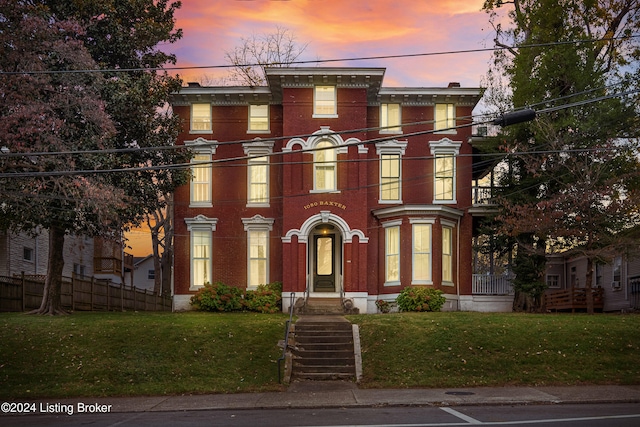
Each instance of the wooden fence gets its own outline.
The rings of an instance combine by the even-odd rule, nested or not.
[[[578,288],[572,287],[572,288],[561,290],[547,290],[544,295],[543,304],[548,311],[570,310],[573,312],[577,310],[587,310],[587,288]],[[592,288],[591,291],[593,295],[593,302],[594,310],[602,310],[604,306],[604,290],[601,288]]]
[[[68,310],[83,311],[172,311],[172,300],[170,295],[159,295],[147,290],[127,286],[93,278],[82,278],[75,276],[71,278],[64,277],[61,292],[61,298],[63,307]],[[0,312],[22,312],[39,308],[42,300],[45,279],[41,276],[35,277],[23,275],[19,277],[12,277],[0,276]]]

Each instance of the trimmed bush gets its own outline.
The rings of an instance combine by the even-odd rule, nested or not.
[[[442,291],[436,289],[423,287],[409,287],[404,288],[396,300],[400,311],[415,312],[434,311],[440,311],[446,300]]]
[[[192,296],[190,302],[194,309],[202,311],[223,312],[239,311],[243,308],[242,291],[237,288],[228,286],[221,282],[217,282],[213,284],[208,283],[202,288],[198,290],[196,294]]]
[[[282,283],[278,282],[267,284],[259,285],[256,290],[246,290],[244,304],[247,310],[263,313],[277,313],[282,311]]]

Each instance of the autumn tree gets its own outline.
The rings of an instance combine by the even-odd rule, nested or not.
[[[44,314],[63,313],[60,300],[61,279],[64,262],[62,255],[65,235],[70,233],[92,235],[108,233],[129,201],[123,191],[112,184],[105,175],[73,172],[94,170],[98,165],[108,168],[112,165],[112,159],[100,151],[111,149],[115,128],[100,98],[100,90],[105,83],[103,77],[97,70],[96,64],[80,39],[84,29],[75,21],[53,19],[45,8],[21,1],[0,0],[0,99],[0,144],[2,151],[0,158],[0,228],[36,233],[42,227],[49,230],[49,260],[42,304],[38,312]]]
[[[516,0],[509,2],[487,0],[484,6],[496,31],[496,45],[502,49],[495,52],[490,77],[495,81],[507,80],[508,94],[497,99],[509,99],[511,108],[533,107],[541,113],[536,121],[505,128],[495,140],[493,149],[507,152],[508,169],[502,176],[501,212],[497,219],[495,232],[509,236],[517,243],[514,263],[516,300],[513,308],[534,310],[539,307],[540,297],[546,286],[544,280],[545,256],[549,250],[570,251],[586,255],[592,270],[594,262],[624,244],[624,231],[638,224],[638,151],[633,139],[638,136],[637,105],[631,99],[636,81],[629,76],[638,69],[638,40],[632,37],[640,28],[640,2],[631,0],[578,1],[570,0]],[[501,18],[503,7],[508,9],[509,27],[504,27]],[[592,286],[589,275],[586,286]]]
[[[3,76],[4,93],[16,98],[15,106],[4,108],[2,124],[11,132],[19,128],[11,120],[30,125],[21,127],[21,132],[31,132],[34,136],[21,135],[1,143],[11,154],[2,165],[8,185],[4,190],[14,198],[4,204],[3,225],[25,229],[49,228],[51,240],[49,267],[58,266],[48,277],[41,312],[53,314],[61,311],[59,292],[64,237],[66,233],[109,236],[119,236],[126,227],[137,224],[167,204],[162,196],[188,180],[189,170],[173,166],[187,164],[191,154],[173,147],[180,123],[165,108],[169,94],[179,89],[181,80],[162,71],[163,64],[175,62],[175,57],[158,50],[159,43],[176,41],[182,33],[174,28],[174,13],[181,3],[162,0],[98,0],[90,2],[79,0],[64,1],[50,0],[10,2],[2,0],[7,6],[0,9],[5,17],[1,24],[8,28],[0,35],[9,39],[2,46],[12,54],[0,59],[7,62],[1,69],[27,72]],[[33,178],[33,157],[16,157],[34,151],[55,153],[47,165],[35,172],[45,172],[51,176],[37,175],[40,180],[58,178],[55,183],[23,185],[17,172],[32,173],[25,178]],[[51,87],[67,96],[76,92],[89,99],[63,102],[50,96]],[[54,111],[48,116],[42,115],[37,108],[25,112],[21,96],[27,97],[41,109]],[[30,23],[34,18],[45,24],[41,34]],[[68,58],[60,59],[56,49],[64,48]],[[92,100],[96,106],[83,109],[82,102]],[[19,79],[39,81],[24,87]],[[77,105],[74,109],[61,111],[60,105]],[[85,117],[78,112],[92,111],[94,116]],[[54,204],[47,212],[43,208],[49,200]],[[64,25],[74,24],[73,30],[64,31]],[[71,51],[81,56],[82,60],[71,58]],[[27,73],[41,69],[48,74]],[[34,42],[47,41],[48,45],[42,46]],[[55,137],[56,145],[46,142]],[[34,86],[32,94],[24,90]],[[106,171],[102,173],[88,173],[95,170]],[[31,209],[30,203],[41,202]]]
[[[288,67],[303,54],[308,45],[298,43],[292,31],[278,25],[274,32],[257,35],[253,34],[245,38],[241,38],[240,43],[231,51],[225,52],[225,58],[233,67],[230,73],[230,80],[251,86],[259,86],[267,84],[264,70],[268,67]]]
[[[176,57],[159,49],[160,45],[174,42],[181,38],[183,32],[175,27],[175,12],[181,5],[180,1],[162,0],[97,0],[90,2],[79,0],[44,0],[58,17],[76,18],[86,29],[85,44],[100,67],[104,69],[106,83],[101,93],[116,127],[113,143],[120,149],[140,148],[118,156],[121,168],[143,168],[134,173],[117,174],[112,177],[121,188],[135,200],[129,207],[127,226],[136,225],[145,220],[152,220],[152,244],[156,274],[156,292],[162,291],[160,281],[164,282],[164,291],[169,292],[170,268],[172,264],[173,224],[167,205],[174,188],[189,181],[189,170],[162,167],[188,163],[191,156],[187,151],[171,149],[180,131],[180,120],[166,108],[170,94],[180,89],[181,79],[159,69],[166,64],[175,64]],[[124,69],[134,70],[125,72],[118,71]]]

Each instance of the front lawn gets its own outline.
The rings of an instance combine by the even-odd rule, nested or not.
[[[0,398],[13,398],[163,395],[248,392],[285,390],[278,382],[276,360],[282,354],[276,343],[283,337],[286,314],[219,313],[184,313],[75,313],[69,316],[45,317],[11,313],[0,314]],[[361,387],[377,388],[587,384],[640,384],[640,315],[544,315],[500,313],[402,313],[396,314],[347,316],[349,320],[360,325],[364,375]]]

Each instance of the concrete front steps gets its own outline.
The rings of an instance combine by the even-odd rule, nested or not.
[[[346,299],[343,301],[339,298],[310,297],[303,301],[302,304],[296,306],[296,314],[315,315],[333,315],[358,314],[359,310],[355,307],[351,299]]]
[[[356,359],[354,343],[354,326],[341,316],[303,316],[296,322],[294,332],[294,345],[292,353],[292,380],[356,380],[358,376],[356,368]],[[359,341],[357,346],[359,351]]]

